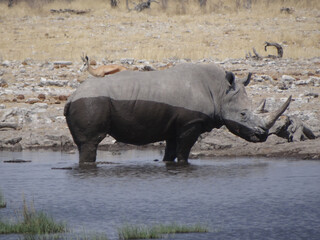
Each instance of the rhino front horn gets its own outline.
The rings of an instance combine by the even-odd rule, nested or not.
[[[283,113],[288,107],[291,101],[292,97],[291,95],[287,100],[282,106],[282,107],[278,109],[278,110],[267,115],[266,119],[265,120],[265,127],[266,129],[270,129],[274,124],[276,121]]]

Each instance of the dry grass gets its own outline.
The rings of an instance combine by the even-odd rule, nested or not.
[[[93,6],[91,1],[81,0],[67,1],[51,1],[29,0],[28,3],[22,1],[8,10],[6,3],[0,2],[0,59],[20,60],[31,58],[38,60],[72,60],[80,61],[79,55],[84,52],[98,60],[105,58],[111,60],[130,57],[134,58],[160,61],[169,58],[186,58],[193,59],[212,58],[222,60],[226,58],[243,58],[246,52],[255,47],[260,54],[264,55],[263,42],[268,41],[284,44],[284,58],[308,58],[320,56],[320,31],[319,27],[320,19],[320,2],[316,0],[285,0],[281,1],[271,0],[254,0],[250,9],[244,8],[245,0],[231,1],[208,0],[206,8],[199,8],[197,0],[168,0],[167,9],[161,4],[152,3],[151,9],[138,13],[134,11],[127,12],[125,5],[125,0],[121,0],[119,8],[112,9],[106,0],[95,0]],[[81,10],[92,9],[89,14],[82,15],[68,14],[51,14],[49,9],[63,9],[66,8]],[[282,6],[295,8],[293,14],[279,14]],[[267,54],[273,54],[271,47]]]

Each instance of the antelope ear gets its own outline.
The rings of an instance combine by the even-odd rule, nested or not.
[[[85,58],[88,62],[89,60],[89,59],[87,55],[86,54]]]

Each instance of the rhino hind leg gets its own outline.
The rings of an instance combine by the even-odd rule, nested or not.
[[[177,144],[177,150],[176,150],[178,162],[183,163],[187,163],[188,162],[188,158],[192,147],[195,143],[202,132],[202,127],[201,123],[196,123],[185,126],[183,130],[178,137]]]
[[[101,107],[101,105],[108,106],[106,102],[99,99],[81,99],[75,102],[72,102],[66,115],[66,119],[72,136],[78,148],[79,152],[79,164],[92,163],[96,161],[96,156],[97,148],[100,142],[104,139],[110,128],[110,118],[108,112],[108,107]]]
[[[163,161],[168,162],[173,162],[177,156],[176,151],[177,147],[177,143],[175,139],[169,139],[171,140],[166,140],[166,143],[165,154],[163,158]]]

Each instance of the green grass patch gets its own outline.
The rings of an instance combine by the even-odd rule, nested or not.
[[[119,239],[123,240],[134,239],[150,239],[161,238],[165,235],[167,234],[190,233],[203,233],[208,232],[208,228],[202,225],[198,224],[190,226],[188,225],[181,225],[174,223],[175,224],[166,225],[162,224],[150,227],[144,226],[125,225],[125,226],[119,229],[118,228]]]
[[[54,219],[44,212],[35,210],[32,203],[29,207],[24,198],[23,203],[23,208],[21,212],[17,212],[17,221],[13,223],[8,221],[4,222],[0,220],[0,234],[10,234],[14,233],[19,234],[46,234],[62,232],[66,232],[66,225],[60,222],[58,223],[54,221]]]

